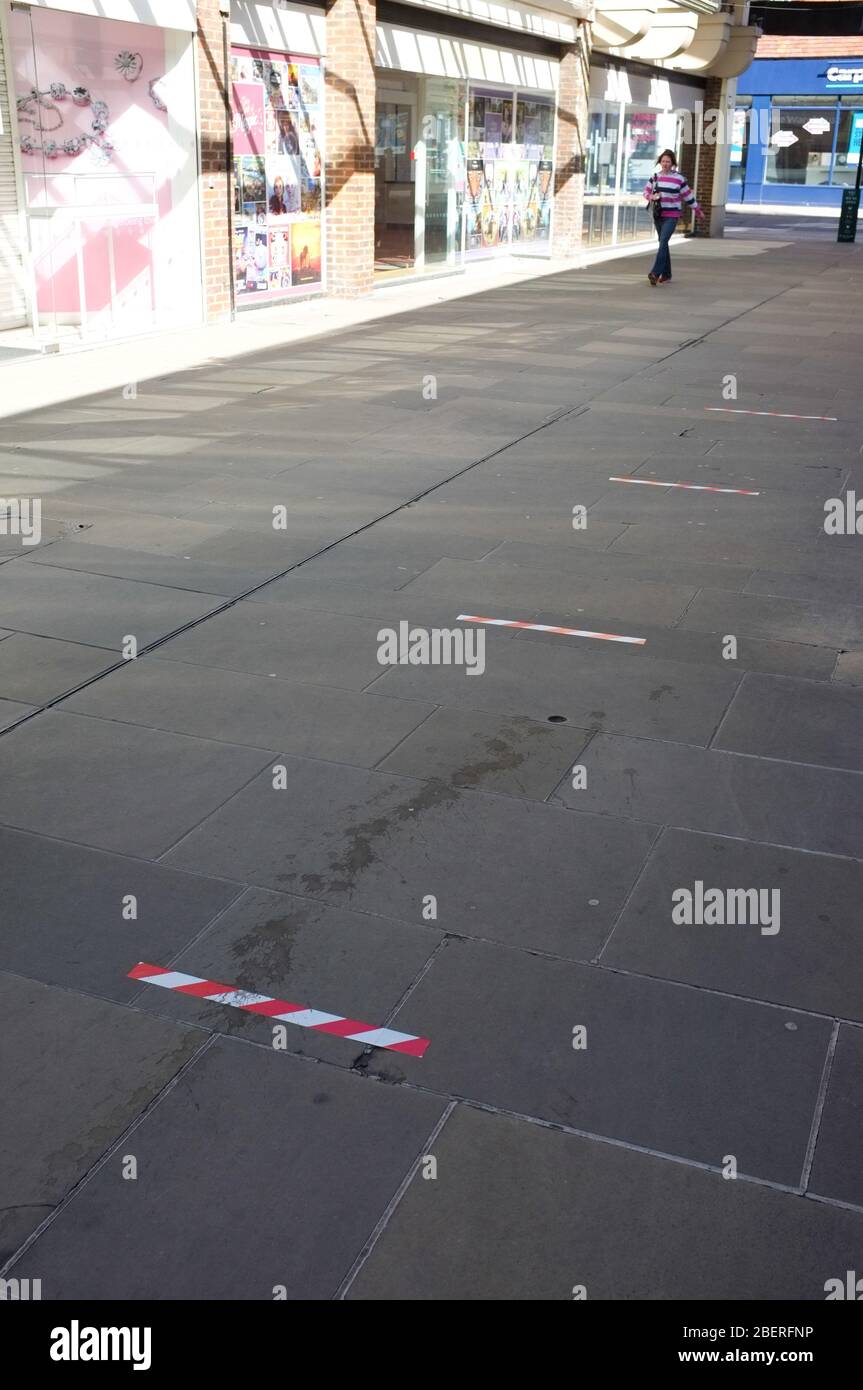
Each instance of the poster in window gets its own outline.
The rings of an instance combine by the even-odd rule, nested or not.
[[[322,132],[323,72],[317,59],[276,52],[234,48],[231,57],[233,153],[234,264],[237,296],[246,305],[322,285],[322,222],[324,202]]]
[[[291,277],[293,285],[307,285],[319,282],[321,277],[321,222],[294,222],[291,227]]]

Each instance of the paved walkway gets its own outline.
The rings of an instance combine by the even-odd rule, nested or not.
[[[4,1061],[9,1072],[0,1220],[6,1274],[42,1279],[43,1298],[372,1299],[824,1299],[825,1282],[859,1268],[863,1236],[863,974],[860,967],[863,798],[863,583],[859,535],[824,533],[825,501],[863,490],[860,249],[805,239],[785,245],[740,235],[676,251],[672,285],[652,292],[632,259],[504,286],[328,336],[150,380],[129,400],[117,389],[1,423],[2,496],[43,498],[41,546],[0,534],[0,822]],[[432,1040],[423,1058],[324,1033],[126,978],[137,961]],[[380,664],[381,628],[484,632],[484,666]],[[758,918],[734,925],[674,921],[689,897],[757,890]],[[456,621],[464,614],[645,639],[641,644]]]

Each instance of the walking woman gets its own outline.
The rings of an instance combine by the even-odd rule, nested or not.
[[[659,248],[652,268],[648,275],[648,280],[652,286],[670,281],[672,277],[669,243],[681,216],[683,202],[694,207],[697,219],[703,220],[703,213],[684,177],[677,170],[677,162],[673,151],[666,149],[659,157],[659,172],[654,174],[645,186],[644,195],[646,200],[652,204],[659,241]]]

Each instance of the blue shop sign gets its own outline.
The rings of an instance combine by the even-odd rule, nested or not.
[[[767,95],[780,94],[789,95],[863,93],[863,57],[844,58],[840,56],[828,59],[783,59],[773,58],[755,59],[747,71],[738,79],[738,93],[742,95]]]

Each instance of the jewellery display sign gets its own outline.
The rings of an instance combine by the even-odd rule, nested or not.
[[[319,59],[235,46],[231,54],[233,171],[233,242],[235,285],[238,307],[315,289],[322,285],[323,143],[323,72]]]

